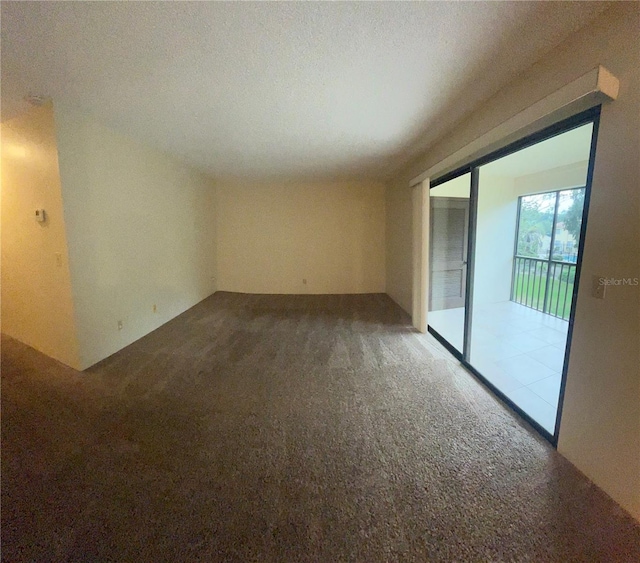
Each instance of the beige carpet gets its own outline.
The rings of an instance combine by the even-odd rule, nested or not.
[[[84,373],[75,372],[9,338],[2,339],[2,552],[5,561],[262,561],[284,562],[385,561],[640,561],[640,526],[433,345],[431,340],[412,331],[408,317],[387,296],[252,296],[218,293],[148,336]]]

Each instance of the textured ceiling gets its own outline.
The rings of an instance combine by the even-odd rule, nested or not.
[[[246,2],[2,2],[2,118],[7,120],[24,109],[23,97],[29,92],[51,96],[55,102],[85,111],[116,130],[180,157],[218,178],[309,179],[385,178],[559,42],[603,10],[607,4],[587,2],[451,2],[294,3]]]

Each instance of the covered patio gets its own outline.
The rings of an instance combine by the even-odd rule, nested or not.
[[[568,327],[567,321],[511,301],[473,307],[473,317],[470,362],[481,374],[547,430],[553,434],[555,424]],[[437,328],[438,333],[461,352],[463,343],[464,307],[429,312],[429,324]]]

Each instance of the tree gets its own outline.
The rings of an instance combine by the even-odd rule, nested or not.
[[[576,189],[571,192],[572,202],[570,207],[564,214],[563,219],[565,228],[573,237],[577,241],[579,240],[581,228],[585,191],[584,189]]]
[[[549,211],[543,204],[543,199],[539,196],[527,196],[522,199],[519,218],[518,240],[517,251],[518,255],[523,256],[538,257],[543,243],[544,237],[550,233],[553,220],[553,212]]]

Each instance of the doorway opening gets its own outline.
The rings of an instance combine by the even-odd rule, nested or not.
[[[466,367],[553,443],[557,441],[586,226],[599,108],[595,108],[432,182],[430,193],[430,277],[428,329],[456,355]]]

